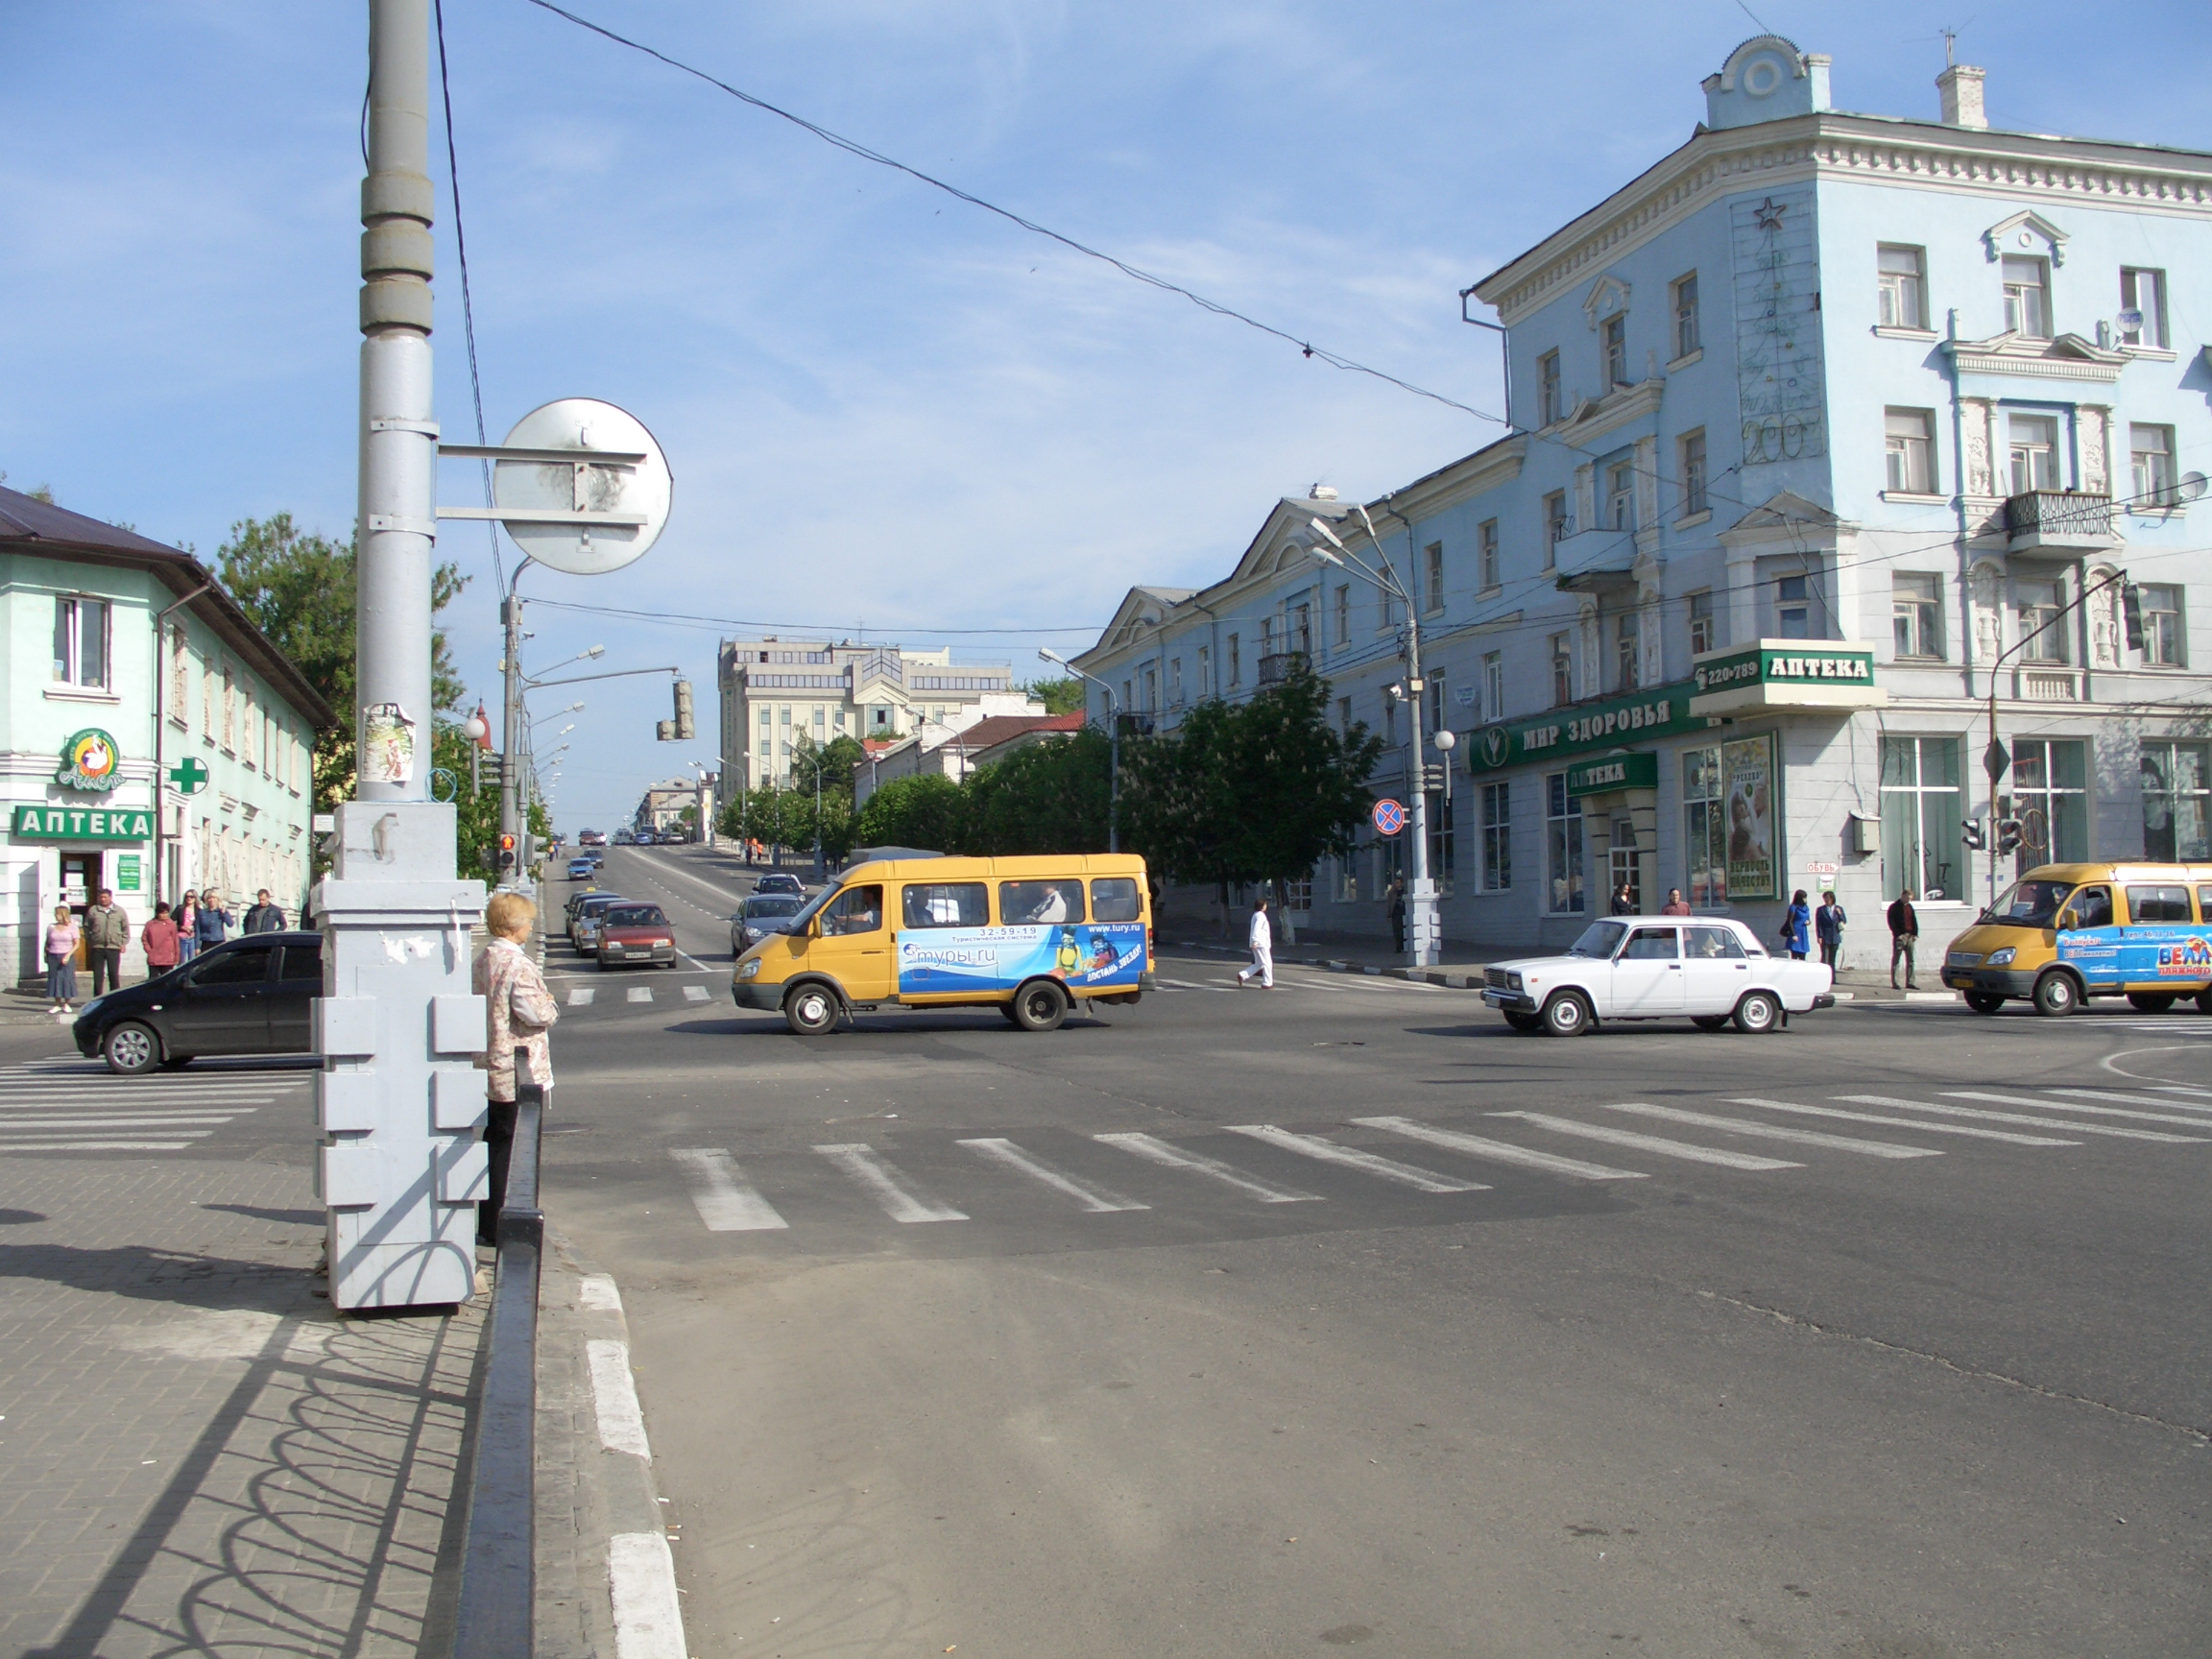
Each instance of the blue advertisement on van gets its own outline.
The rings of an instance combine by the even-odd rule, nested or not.
[[[1145,965],[1144,926],[1140,923],[1081,923],[902,931],[898,940],[898,988],[901,996],[1009,991],[1026,979],[1044,975],[1061,980],[1071,990],[1137,989]]]

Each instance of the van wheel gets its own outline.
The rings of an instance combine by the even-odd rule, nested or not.
[[[1012,1005],[1014,1022],[1022,1030],[1034,1032],[1048,1032],[1060,1026],[1070,1008],[1067,994],[1059,984],[1049,979],[1028,981],[1017,990]]]
[[[1020,1026],[1020,1022],[1013,1001],[1001,1004],[997,1004],[998,1009],[1009,1024]]]
[[[1720,1031],[1731,1023],[1730,1016],[1720,1015],[1693,1016],[1693,1023],[1699,1029],[1711,1032]]]
[[[2127,1000],[2139,1011],[2150,1014],[2159,1014],[2169,1011],[2177,999],[2177,994],[2132,992],[2128,994]]]
[[[2063,972],[2053,971],[2045,974],[2035,984],[2032,995],[2032,1002],[2038,1014],[2047,1017],[2063,1017],[2077,1012],[2080,1004],[2080,995],[2078,987],[2070,975]]]
[[[830,1032],[837,1022],[840,1011],[838,999],[829,988],[819,983],[805,983],[793,990],[784,1000],[783,1010],[788,1026],[795,1035],[815,1036]]]
[[[1969,992],[1964,994],[1964,1002],[1974,1013],[1984,1015],[1995,1014],[2004,1005],[2005,997],[1986,993]]]
[[[1548,1034],[1557,1037],[1572,1037],[1585,1034],[1594,1024],[1593,1011],[1587,999],[1578,992],[1565,991],[1554,995],[1542,1010],[1541,1021]]]
[[[2200,992],[2195,998],[2196,1006],[2200,1013],[2212,1015],[2212,987],[2208,987],[2205,991]]]
[[[1733,1022],[1739,1031],[1748,1034],[1767,1034],[1777,1028],[1782,1021],[1784,1012],[1778,999],[1769,992],[1754,991],[1743,998],[1733,1014]]]
[[[107,1065],[112,1072],[124,1075],[136,1075],[154,1069],[159,1061],[160,1051],[158,1040],[151,1028],[137,1022],[126,1022],[118,1024],[106,1035],[103,1046]]]

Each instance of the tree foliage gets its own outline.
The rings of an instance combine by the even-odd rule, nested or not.
[[[987,855],[1104,852],[1108,849],[1111,792],[1111,744],[1105,733],[1088,728],[1064,738],[1046,738],[1022,747],[1001,761],[978,769],[964,781],[965,820],[962,829],[965,851]]]
[[[942,775],[929,774],[895,780],[878,787],[861,807],[854,831],[854,846],[899,846],[950,853],[967,852],[967,798],[962,785]]]
[[[1043,702],[1048,713],[1054,715],[1084,712],[1086,706],[1086,695],[1083,682],[1077,677],[1070,675],[1058,678],[1026,683],[1022,688],[1029,697]]]

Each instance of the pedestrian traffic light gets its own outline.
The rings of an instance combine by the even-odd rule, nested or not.
[[[502,833],[499,838],[498,867],[503,870],[515,868],[517,838],[513,833]]]
[[[2023,822],[2017,818],[2007,818],[1999,821],[1996,827],[1998,835],[1995,851],[2000,856],[2016,853],[2022,846],[2025,838]]]
[[[674,683],[674,737],[678,740],[692,740],[695,736],[693,695],[691,682],[678,678]]]
[[[1962,821],[1962,839],[1965,847],[1974,850],[1985,850],[1987,843],[1982,818],[1976,817]]]

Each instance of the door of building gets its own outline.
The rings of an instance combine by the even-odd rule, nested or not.
[[[1636,911],[1642,913],[1644,897],[1641,888],[1642,862],[1632,821],[1624,815],[1613,821],[1610,839],[1608,894],[1617,894],[1623,885],[1627,886]]]
[[[75,955],[75,965],[80,968],[88,968],[88,952],[83,934],[85,917],[92,900],[105,882],[104,854],[97,851],[63,851],[60,859],[61,901],[73,911],[79,930],[79,941]]]

